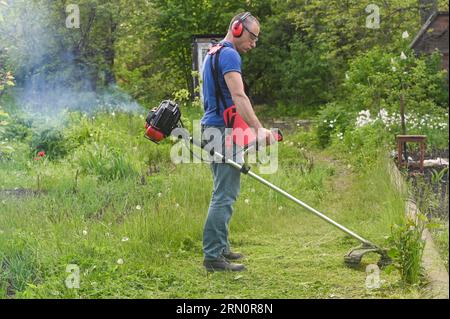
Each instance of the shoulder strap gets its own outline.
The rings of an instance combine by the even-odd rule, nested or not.
[[[216,107],[216,114],[220,116],[220,100],[224,106],[225,109],[226,107],[226,102],[224,97],[220,88],[219,79],[219,60],[221,49],[224,47],[221,45],[217,45],[212,47],[208,53],[211,57],[210,58],[210,66],[215,85]]]

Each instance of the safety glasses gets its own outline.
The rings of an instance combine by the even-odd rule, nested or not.
[[[258,36],[252,32],[243,24],[243,28],[248,32],[249,32],[253,41],[257,42],[259,38],[259,36]]]

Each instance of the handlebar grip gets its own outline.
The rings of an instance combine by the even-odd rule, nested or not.
[[[273,134],[277,141],[280,142],[283,140],[283,135],[280,129],[276,129],[278,130],[275,132],[273,132]]]

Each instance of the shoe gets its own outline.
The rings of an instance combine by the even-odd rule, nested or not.
[[[231,251],[227,253],[223,253],[222,256],[226,258],[228,260],[235,260],[242,259],[244,257],[243,254],[235,252],[231,252]]]
[[[241,264],[230,263],[227,259],[222,256],[215,260],[204,260],[203,264],[206,269],[208,272],[221,271],[241,271],[245,270],[245,266]]]

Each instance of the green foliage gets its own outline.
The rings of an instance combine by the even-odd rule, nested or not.
[[[447,166],[439,171],[432,169],[432,178],[431,180],[433,184],[440,184],[443,180],[443,178],[448,171],[449,170]]]
[[[28,157],[16,162],[0,162],[1,189],[36,188],[36,174],[41,175],[40,188],[44,193],[34,196],[17,198],[0,194],[0,250],[14,265],[0,284],[0,296],[22,298],[117,298],[256,297],[267,298],[290,297],[328,298],[332,295],[350,298],[372,297],[395,298],[416,296],[419,289],[405,289],[397,284],[400,275],[382,273],[383,286],[375,291],[367,291],[364,285],[354,285],[355,280],[363,284],[367,274],[346,268],[341,258],[356,243],[349,240],[339,231],[253,179],[243,179],[240,199],[236,203],[237,214],[232,222],[231,235],[232,246],[255,258],[248,266],[253,269],[242,277],[216,273],[206,287],[204,273],[198,270],[202,262],[201,241],[202,225],[211,195],[211,176],[207,165],[173,165],[169,160],[170,141],[157,146],[143,138],[143,117],[116,112],[85,117],[81,114],[69,114],[70,120],[64,125],[63,136],[77,145],[73,156],[65,155],[64,160],[35,162]],[[387,171],[374,169],[363,178],[347,171],[345,164],[335,160],[329,160],[326,151],[317,151],[314,132],[300,132],[293,134],[285,133],[285,142],[279,145],[280,170],[267,179],[360,233],[380,243],[388,230],[386,222],[403,213],[398,207],[403,200],[389,186]],[[68,274],[65,269],[69,263],[80,266],[80,289],[68,289],[64,284]],[[183,115],[190,124],[203,112],[197,108],[183,105]],[[6,284],[14,271],[21,278],[9,291]],[[291,258],[264,258],[282,251]],[[23,250],[17,239],[21,236],[29,239]],[[295,278],[310,278],[299,285]],[[124,172],[129,164],[135,171]],[[113,162],[123,154],[122,163]],[[261,276],[270,279],[261,285]],[[20,166],[29,162],[32,169]]]
[[[10,240],[0,245],[0,296],[6,296],[13,297],[13,294],[26,290],[32,283],[36,281],[37,275],[37,271],[36,256],[27,244],[26,244],[24,239],[15,241]]]
[[[438,226],[431,229],[431,233],[433,237],[433,239],[437,245],[443,261],[448,272],[449,266],[449,227],[448,220],[446,221],[441,220],[441,221],[436,222]]]
[[[420,282],[423,270],[421,266],[423,251],[425,246],[425,242],[422,238],[422,234],[426,220],[426,216],[420,214],[415,218],[408,218],[403,225],[394,224],[391,230],[391,234],[388,240],[393,247],[389,250],[389,256],[393,259],[394,263],[393,266],[398,269],[404,282],[410,284],[419,284]]]
[[[0,69],[0,96],[1,96],[7,87],[11,87],[15,86],[14,77],[10,71],[6,72],[4,70]],[[0,65],[1,67],[1,63]]]
[[[14,81],[14,77],[11,72],[6,72],[2,69],[2,65],[0,62],[0,98],[4,93],[7,87],[11,87],[15,85]],[[3,129],[2,127],[6,125],[9,117],[9,114],[3,110],[2,106],[0,104],[0,133],[2,133]]]
[[[319,112],[316,118],[317,120],[316,132],[317,138],[321,147],[325,147],[329,145],[331,138],[332,134],[336,132],[343,134],[346,132],[347,128],[354,120],[354,113],[349,111],[344,105],[339,104],[335,102],[332,102],[325,105]]]
[[[281,90],[277,92],[276,99],[281,102],[290,105],[301,106],[318,105],[330,99],[328,83],[330,76],[328,62],[320,56],[320,52],[303,42],[298,36],[294,36],[294,38],[290,44],[290,52],[289,57],[277,68],[280,70]]]
[[[30,128],[22,119],[15,116],[11,116],[11,122],[7,124],[4,128],[3,132],[0,132],[0,138],[3,138],[9,140],[25,141],[31,134],[31,132]]]
[[[30,144],[31,149],[35,154],[43,150],[50,159],[58,159],[63,157],[67,155],[70,150],[72,149],[72,145],[69,144],[60,128],[51,127],[39,130],[34,133],[31,139]]]
[[[4,8],[4,21],[0,23],[0,32],[5,43],[8,61],[16,73],[20,87],[31,80],[40,89],[51,89],[51,82],[80,91],[89,90],[97,91],[116,82],[141,103],[155,104],[181,88],[193,94],[191,67],[192,63],[192,36],[199,34],[225,34],[231,18],[237,13],[249,10],[261,20],[261,35],[257,49],[243,56],[243,69],[255,103],[287,106],[276,111],[294,116],[306,107],[313,107],[330,101],[335,96],[347,96],[340,87],[350,62],[382,42],[384,52],[406,51],[404,44],[410,40],[400,41],[403,30],[413,34],[420,28],[416,0],[393,0],[380,6],[382,19],[379,30],[366,27],[368,1],[328,1],[326,5],[322,0],[268,1],[230,1],[206,0],[174,1],[160,0],[151,2],[140,0],[131,2],[123,0],[106,1],[100,0],[79,0],[82,29],[68,29],[62,22],[66,20],[65,3],[37,0],[30,3],[17,1]],[[370,85],[365,84],[367,77],[354,84],[363,83],[363,87],[350,89],[354,109],[383,106],[383,102],[394,105],[398,98],[398,92],[386,91],[385,86],[397,85],[398,79],[386,80],[384,75],[371,74]],[[423,77],[423,65],[419,65],[410,74],[405,84],[418,82],[421,89],[409,90],[406,97],[407,107],[429,109],[430,101],[440,106],[445,105],[446,90],[436,78]],[[25,21],[24,29],[35,30],[39,37],[30,36],[11,27]],[[372,71],[367,61],[361,61],[362,67],[355,65],[354,69]],[[424,91],[425,85],[430,79],[433,84]],[[381,63],[378,68],[385,66],[390,69],[389,63]],[[374,91],[381,84],[380,92]]]
[[[136,172],[133,166],[127,156],[122,150],[113,147],[109,147],[106,145],[100,145],[96,143],[93,143],[80,148],[75,156],[75,161],[80,168],[82,173],[98,176],[100,180],[108,181],[136,176]]]
[[[349,70],[346,74],[348,78],[343,85],[343,97],[349,106],[355,111],[368,110],[377,112],[383,108],[391,112],[395,111],[399,112],[400,97],[403,96],[406,112],[415,112],[419,114],[429,114],[439,107],[445,108],[447,104],[448,87],[446,87],[446,70],[440,71],[440,55],[436,53],[431,58],[421,57],[416,57],[412,51],[398,52],[397,53],[387,52],[385,48],[375,47],[373,49],[351,61]]]
[[[3,128],[1,128],[7,124],[7,119],[9,119],[9,114],[4,111],[1,107],[0,105],[0,131],[1,129],[0,134],[3,130]]]

